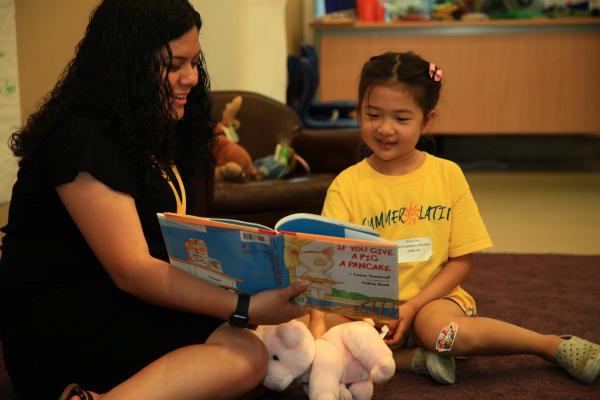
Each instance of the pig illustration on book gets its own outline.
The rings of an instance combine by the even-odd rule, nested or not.
[[[307,295],[314,298],[323,299],[332,294],[332,286],[337,283],[327,272],[334,267],[334,258],[333,260],[334,249],[330,244],[317,242],[302,238],[289,238],[286,242],[286,266],[296,271],[296,279],[308,282]]]

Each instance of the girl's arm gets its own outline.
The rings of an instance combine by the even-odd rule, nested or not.
[[[472,254],[467,254],[462,256],[448,259],[448,260],[438,275],[433,278],[417,295],[407,302],[414,306],[417,312],[426,304],[433,300],[438,299],[446,295],[463,282],[470,271],[472,260]]]
[[[417,312],[426,304],[434,300],[439,299],[446,295],[463,281],[470,271],[472,260],[472,253],[453,258],[450,258],[441,270],[439,274],[432,279],[415,297],[400,306],[400,321],[396,324],[390,324],[390,338],[386,339],[386,343],[390,345],[396,345],[401,342],[405,334],[410,328]]]
[[[311,309],[309,316],[310,317],[309,322],[309,329],[315,339],[319,338],[327,331],[326,316],[326,312],[314,309]]]
[[[216,286],[204,282],[150,255],[133,198],[126,194],[113,190],[88,173],[82,172],[73,181],[57,187],[58,195],[90,247],[117,287],[122,290],[147,302],[170,308],[217,317],[226,320],[236,307],[237,296]],[[290,298],[305,290],[303,286],[298,287],[268,291],[252,296],[249,315],[251,323],[280,323],[304,314],[302,308],[289,302]]]

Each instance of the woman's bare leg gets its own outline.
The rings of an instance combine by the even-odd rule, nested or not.
[[[239,398],[250,392],[262,382],[267,369],[267,353],[261,341],[250,331],[231,327],[224,323],[210,336],[205,344],[183,347],[163,356],[108,392],[99,396],[95,395],[95,399],[109,400],[114,399],[140,399],[151,400],[158,399],[187,400],[231,398]]]

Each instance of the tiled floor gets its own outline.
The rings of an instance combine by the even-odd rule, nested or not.
[[[467,171],[466,175],[485,222],[495,245],[490,251],[495,252],[585,254],[600,254],[600,172],[495,172]]]

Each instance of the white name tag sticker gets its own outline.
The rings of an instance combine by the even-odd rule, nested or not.
[[[424,238],[413,238],[395,241],[398,247],[398,263],[420,262],[429,260],[432,256],[432,237],[426,237]]]

